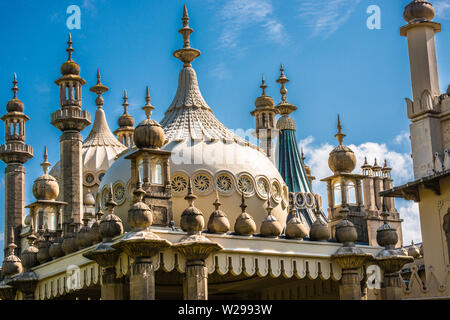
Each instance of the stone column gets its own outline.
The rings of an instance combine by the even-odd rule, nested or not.
[[[130,280],[130,300],[155,300],[156,291],[155,288],[155,276],[154,267],[150,258],[137,258],[132,265]]]
[[[64,215],[64,222],[69,221],[72,217],[74,223],[79,224],[81,223],[82,211],[82,201],[83,197],[82,192],[82,137],[79,131],[71,130],[63,132],[60,139],[61,161],[61,171],[62,191],[63,201],[68,203],[63,209]]]
[[[361,291],[362,291],[359,277],[360,279],[359,269],[342,269],[342,276],[339,287],[339,295],[341,300],[361,300],[362,296]]]

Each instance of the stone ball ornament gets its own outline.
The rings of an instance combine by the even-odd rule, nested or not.
[[[135,129],[134,136],[134,140],[136,147],[141,148],[153,148],[157,149],[161,148],[164,144],[165,138],[164,130],[158,122],[152,119],[144,119]]]
[[[128,211],[128,218],[127,222],[133,230],[145,229],[152,225],[153,221],[153,216],[152,211],[148,205],[143,202],[139,201],[132,205]]]
[[[343,145],[339,145],[333,150],[330,153],[328,161],[329,168],[335,173],[350,173],[355,169],[357,161],[354,152],[348,147]]]
[[[230,227],[230,223],[225,212],[224,212],[219,209],[221,205],[220,201],[219,200],[218,194],[215,202],[214,203],[215,209],[211,215],[208,221],[207,228],[209,232],[214,233],[225,233],[229,231]]]
[[[423,0],[415,0],[408,4],[405,8],[403,15],[404,19],[409,23],[417,21],[432,21],[435,15],[435,10],[430,2]]]
[[[52,176],[48,174],[43,174],[36,179],[33,184],[33,188],[32,189],[34,197],[38,200],[55,200],[59,195],[59,186],[57,180]]]
[[[357,231],[354,225],[350,220],[344,219],[336,226],[335,233],[335,237],[337,241],[344,244],[344,246],[353,246],[357,239]]]
[[[124,229],[123,228],[122,220],[117,216],[111,213],[103,217],[100,223],[99,228],[100,233],[104,242],[110,241],[115,237],[120,235],[123,234]]]
[[[80,67],[76,62],[72,61],[67,61],[61,65],[61,73],[63,76],[68,75],[80,75]]]
[[[398,235],[396,229],[390,226],[389,224],[385,223],[377,229],[377,237],[376,235],[377,242],[380,246],[385,247],[388,249],[394,249],[395,246],[398,241]]]

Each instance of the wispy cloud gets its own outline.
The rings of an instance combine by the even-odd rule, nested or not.
[[[239,0],[229,0],[219,11],[223,29],[219,39],[221,48],[232,48],[237,47],[239,41],[238,40],[242,31],[251,26],[258,26],[266,29],[267,39],[278,42],[284,41],[287,37],[285,33],[283,24],[274,16],[273,12],[274,10],[270,0],[249,0],[245,1]]]
[[[299,16],[302,21],[304,21],[305,26],[311,30],[311,37],[315,37],[321,35],[325,38],[327,38],[337,31],[344,23],[346,23],[360,2],[360,0],[324,0],[320,1],[314,0],[302,0],[299,4]]]
[[[215,77],[220,80],[230,79],[232,76],[230,69],[222,62],[220,62],[211,70],[211,74]]]
[[[393,143],[398,144],[409,143],[410,141],[410,136],[409,132],[404,132],[398,135],[394,138]]]
[[[98,7],[97,6],[99,2],[104,2],[104,0],[83,0],[81,7],[83,11],[87,12],[92,15],[96,15],[98,11]]]
[[[436,17],[442,19],[450,19],[450,2],[447,0],[442,0],[438,1],[434,1],[433,5],[436,11]]]
[[[373,164],[376,157],[379,165],[383,166],[385,158],[392,169],[392,176],[395,185],[405,183],[413,178],[412,161],[410,155],[405,153],[400,153],[389,148],[387,144],[370,142],[366,142],[359,145],[348,145],[355,153],[357,160],[357,166],[354,171],[356,173],[361,173],[361,166],[364,162],[364,157],[367,157],[369,164]],[[324,143],[319,145],[314,143],[314,138],[310,136],[299,142],[299,147],[303,148],[306,158],[306,163],[311,167],[313,175],[317,178],[313,183],[313,187],[315,192],[321,195],[322,199],[327,199],[326,185],[319,180],[325,177],[333,174],[328,166],[328,157],[330,152],[335,146],[328,143]],[[404,243],[407,244],[412,240],[419,243],[421,239],[420,227],[417,204],[401,200],[396,200],[396,206],[401,218],[404,219],[403,228],[403,235]]]

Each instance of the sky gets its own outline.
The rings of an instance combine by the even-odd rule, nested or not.
[[[112,131],[118,127],[117,120],[123,110],[121,106],[123,90],[127,89],[130,104],[129,111],[137,122],[145,118],[141,108],[145,103],[145,87],[149,85],[154,109],[152,118],[160,121],[175,95],[181,63],[172,56],[173,51],[182,47],[182,38],[177,32],[180,27],[183,4],[187,5],[192,29],[191,46],[203,52],[192,65],[196,69],[202,94],[218,119],[231,129],[251,129],[255,123],[249,112],[254,108],[254,100],[262,93],[259,87],[262,72],[268,86],[267,92],[277,103],[280,99],[279,86],[275,81],[278,77],[280,63],[284,63],[286,76],[292,81],[287,85],[289,101],[299,107],[292,115],[297,125],[297,140],[304,149],[307,160],[317,178],[313,188],[326,199],[324,184],[316,181],[330,174],[327,163],[328,154],[336,144],[334,137],[338,112],[341,117],[346,144],[354,150],[358,158],[357,173],[365,155],[371,163],[376,156],[379,163],[386,159],[393,168],[394,185],[400,185],[413,179],[409,133],[405,97],[412,98],[406,38],[400,37],[399,28],[406,23],[402,18],[403,8],[410,0],[286,0],[282,1],[268,0],[175,0],[171,1],[141,0],[81,0],[1,1],[0,38],[5,47],[0,52],[0,104],[12,99],[11,82],[15,71],[18,77],[19,97],[25,104],[25,113],[31,118],[26,127],[26,143],[34,148],[35,157],[26,163],[26,204],[33,202],[32,181],[42,173],[40,166],[45,144],[48,148],[50,163],[55,164],[59,159],[59,131],[50,124],[50,114],[59,108],[59,88],[53,83],[60,75],[60,66],[67,58],[66,47],[68,32],[72,33],[75,60],[81,67],[81,75],[87,82],[83,89],[83,108],[95,114],[95,95],[87,90],[96,83],[96,70],[100,69],[102,82],[111,89],[104,95],[107,120]],[[443,23],[442,32],[436,39],[442,92],[450,83],[450,49],[449,32],[446,27],[450,25],[450,0],[433,0],[438,15],[434,20]],[[396,199],[396,205],[404,221],[404,244],[421,241],[417,204]],[[66,11],[71,4],[81,8],[81,28],[69,30],[66,23],[70,15]],[[368,8],[374,5],[380,7],[381,29],[367,28]],[[0,203],[4,205],[4,164],[0,163]],[[0,221],[0,232],[4,232],[3,217]],[[4,127],[0,125],[0,136],[4,137]],[[85,138],[90,130],[89,126],[82,133]]]

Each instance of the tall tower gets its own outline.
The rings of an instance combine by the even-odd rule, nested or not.
[[[31,146],[25,144],[25,124],[30,118],[24,114],[24,104],[17,97],[17,91],[18,91],[16,74],[14,74],[13,89],[14,97],[8,102],[6,108],[8,113],[0,118],[5,122],[5,144],[0,146],[0,160],[6,163],[5,174],[5,215],[4,230],[14,230],[13,239],[10,232],[5,232],[4,244],[5,246],[4,251],[5,257],[7,252],[7,245],[16,239],[16,244],[21,251],[19,234],[24,221],[25,205],[25,171],[24,164],[33,157],[33,150]]]
[[[260,87],[262,90],[262,95],[255,100],[255,109],[251,111],[251,115],[255,117],[255,130],[254,134],[260,142],[260,146],[265,152],[268,157],[274,162],[274,149],[273,140],[278,134],[278,130],[276,129],[276,125],[275,118],[277,111],[274,107],[274,102],[272,98],[266,95],[265,89],[268,87],[266,86],[263,74],[262,79],[262,83]]]
[[[436,153],[442,153],[441,119],[439,119],[440,105],[440,95],[439,80],[435,41],[435,34],[441,32],[441,24],[432,21],[436,12],[431,4],[422,0],[413,0],[404,10],[404,19],[409,23],[400,29],[401,36],[407,37],[410,61],[413,100],[407,99],[407,116],[411,119],[410,130],[414,171],[414,178],[418,179],[433,174],[434,166],[434,158]],[[447,148],[450,147],[450,135],[446,135],[443,140],[448,140]]]
[[[123,103],[122,105],[124,109],[124,113],[120,116],[118,121],[119,127],[114,133],[122,144],[128,147],[134,146],[134,120],[132,116],[128,114],[127,109],[129,105],[127,101],[128,99],[126,90],[124,90]]]
[[[80,132],[89,125],[91,124],[90,115],[87,111],[81,109],[82,103],[82,86],[87,82],[80,75],[80,68],[78,64],[72,60],[72,55],[73,51],[72,45],[71,36],[69,33],[68,48],[68,59],[61,67],[62,76],[54,82],[60,87],[60,109],[51,114],[51,124],[57,128],[62,132],[60,139],[60,181],[63,201],[67,203],[63,211],[63,223],[66,224],[72,218],[75,224],[80,224],[81,220],[83,207],[82,180],[82,137]]]

